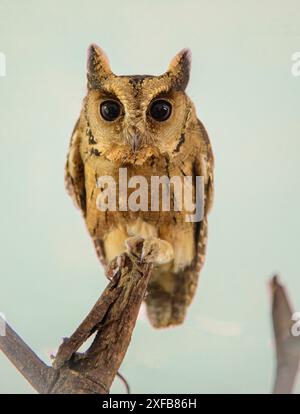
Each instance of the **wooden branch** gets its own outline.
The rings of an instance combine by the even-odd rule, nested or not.
[[[280,284],[277,276],[274,276],[271,282],[272,298],[272,316],[274,336],[276,348],[276,360],[277,364],[276,369],[276,373],[273,390],[273,394],[287,394],[292,393],[298,372],[300,357],[300,337],[292,337],[291,330],[293,323],[292,317],[293,313],[292,306],[289,301],[287,292],[284,286]]]
[[[74,394],[104,394],[108,392],[122,362],[128,348],[141,304],[145,295],[153,264],[141,261],[141,255],[143,240],[139,239],[131,249],[131,253],[125,253],[112,262],[108,269],[108,275],[112,279],[91,311],[70,338],[65,338],[59,349],[52,368],[45,365],[9,326],[5,337],[0,337],[0,347],[12,362],[39,393],[61,394],[65,393]],[[96,331],[96,335],[92,344],[86,352],[82,354],[76,353],[81,345]]]
[[[5,321],[5,336],[0,336],[0,348],[13,364],[34,388],[40,393],[44,393],[48,385],[51,381],[54,370],[39,359],[39,358],[17,334]]]

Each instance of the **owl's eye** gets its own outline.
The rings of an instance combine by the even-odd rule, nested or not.
[[[161,122],[166,120],[170,117],[172,109],[171,105],[168,101],[160,99],[153,102],[150,106],[149,112],[150,112],[151,117],[157,121]]]
[[[113,121],[118,118],[121,112],[121,107],[119,103],[113,100],[109,100],[102,102],[100,106],[100,112],[102,117],[107,121]]]

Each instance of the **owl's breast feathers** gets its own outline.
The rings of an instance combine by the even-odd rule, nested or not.
[[[93,237],[104,238],[107,231],[115,226],[140,218],[156,226],[165,225],[168,223],[175,228],[181,226],[175,230],[180,230],[184,231],[184,227],[189,225],[185,220],[186,210],[176,211],[172,210],[173,193],[171,187],[170,204],[170,211],[151,211],[151,180],[153,176],[162,177],[166,177],[171,181],[173,176],[182,179],[186,176],[192,176],[194,173],[194,163],[192,158],[184,160],[179,157],[172,159],[167,155],[159,155],[155,149],[146,149],[148,157],[144,154],[144,159],[135,155],[138,162],[133,158],[119,163],[120,158],[123,159],[124,151],[115,152],[117,155],[117,161],[112,160],[112,152],[109,157],[102,156],[91,158],[85,163],[85,168],[86,210],[86,220],[88,228]],[[120,171],[126,170],[126,185],[132,177],[141,177],[145,178],[147,187],[147,202],[148,206],[147,211],[119,211],[118,204],[119,199]],[[97,199],[101,191],[96,184],[102,176],[110,176],[116,184],[116,211],[111,211],[101,212],[97,207]],[[138,184],[136,187],[127,189],[127,203],[131,194],[138,188]]]

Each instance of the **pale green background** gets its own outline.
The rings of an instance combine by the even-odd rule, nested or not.
[[[121,370],[136,393],[244,393],[268,393],[271,388],[274,366],[268,281],[273,272],[280,272],[290,291],[295,307],[300,310],[299,216],[300,206],[299,188],[300,134],[299,115],[300,79],[291,75],[291,55],[300,49],[300,1],[266,0],[188,0],[76,1],[0,0],[0,50],[7,56],[7,76],[0,79],[0,110],[1,268],[0,309],[25,340],[45,359],[58,345],[62,337],[71,333],[102,291],[106,283],[79,213],[65,193],[63,179],[64,162],[71,131],[78,115],[85,90],[86,49],[91,42],[97,42],[106,50],[115,73],[162,73],[173,55],[183,47],[191,47],[193,55],[192,74],[188,90],[210,134],[216,158],[216,195],[214,209],[210,217],[210,231],[208,255],[197,296],[182,327],[161,331],[153,330],[143,316],[136,326],[131,345]],[[0,393],[33,393],[32,389],[6,359],[0,355]],[[124,392],[117,379],[112,392]]]

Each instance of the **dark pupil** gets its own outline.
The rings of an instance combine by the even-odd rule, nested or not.
[[[162,100],[157,100],[151,105],[150,109],[150,113],[153,118],[158,121],[164,121],[169,118],[169,117],[171,113],[171,106],[169,102]]]
[[[120,114],[120,106],[117,102],[113,101],[106,101],[101,104],[100,111],[103,118],[108,121],[112,121],[116,119]]]

